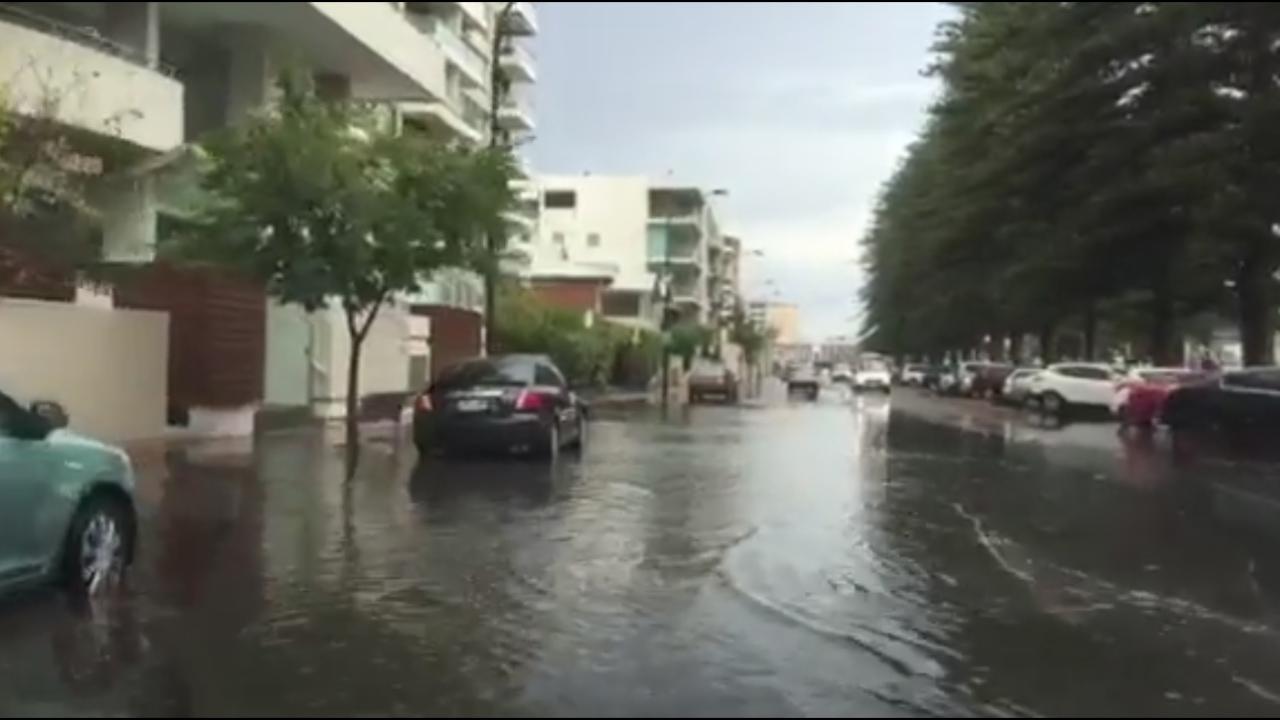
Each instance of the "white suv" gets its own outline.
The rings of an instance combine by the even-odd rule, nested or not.
[[[1030,382],[1029,394],[1047,414],[1059,415],[1072,406],[1108,408],[1115,394],[1115,382],[1121,378],[1111,367],[1101,364],[1077,363],[1059,363],[1047,367]]]

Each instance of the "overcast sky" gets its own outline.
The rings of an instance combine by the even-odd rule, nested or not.
[[[860,276],[858,244],[881,182],[888,177],[921,123],[936,84],[922,75],[936,24],[952,12],[940,4],[884,3],[812,4],[684,3],[538,3],[536,138],[531,148],[535,169],[547,173],[640,174],[730,191],[728,199],[716,201],[728,228],[764,256],[744,262],[744,288],[752,299],[776,296],[801,305],[805,334],[814,340],[852,332]]]

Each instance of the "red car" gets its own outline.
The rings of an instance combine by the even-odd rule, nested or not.
[[[1111,405],[1112,412],[1123,426],[1151,427],[1159,419],[1166,399],[1171,392],[1181,386],[1200,383],[1211,378],[1211,373],[1181,368],[1139,368],[1129,372],[1124,379],[1117,383],[1115,396]]]

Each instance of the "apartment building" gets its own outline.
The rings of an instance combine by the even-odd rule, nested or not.
[[[103,260],[148,264],[168,229],[188,212],[193,191],[190,144],[272,102],[277,75],[286,68],[310,70],[321,93],[386,103],[388,123],[451,129],[476,142],[486,139],[475,111],[489,80],[489,46],[498,15],[509,3],[299,2],[268,3],[178,2],[0,2],[0,80],[6,105],[22,114],[46,113],[65,126],[78,151],[103,163],[89,195]],[[263,404],[301,406],[329,416],[342,407],[346,357],[344,324],[337,310],[309,314],[265,301],[260,290],[222,288],[218,297],[195,301],[201,284],[168,278],[141,289],[103,293],[75,287],[62,296],[6,304],[4,335],[24,352],[0,352],[0,385],[20,396],[56,397],[66,402],[81,428],[119,439],[159,434],[179,394],[190,423],[219,434],[249,432],[254,412]],[[425,378],[424,343],[435,310],[475,309],[483,304],[477,278],[460,271],[440,274],[417,297],[397,299],[379,315],[362,368],[362,388],[368,392],[405,390]],[[514,134],[533,128],[527,86],[536,76],[530,53],[516,40],[536,32],[536,19],[530,3],[513,3],[505,14],[509,35],[498,60],[515,87],[500,111],[500,131]],[[59,330],[78,323],[91,328],[73,337]],[[74,360],[86,356],[96,357],[101,373]],[[192,322],[207,331],[190,333]],[[201,387],[175,390],[175,383]]]
[[[676,318],[702,323],[719,322],[730,298],[737,296],[737,258],[740,242],[722,235],[708,193],[699,188],[656,184],[641,176],[547,176],[538,176],[535,183],[540,199],[538,229],[522,249],[532,260],[524,275],[532,284],[545,286],[552,281],[583,283],[579,278],[602,278],[608,282],[597,282],[601,314],[611,321],[653,329],[661,326],[662,298],[669,293]]]
[[[795,345],[803,343],[800,312],[799,307],[792,303],[776,301],[754,301],[748,304],[747,311],[748,320],[759,326],[772,331],[774,335],[773,341],[779,345]]]

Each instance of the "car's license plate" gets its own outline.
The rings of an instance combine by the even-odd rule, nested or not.
[[[490,402],[486,399],[463,399],[456,402],[456,407],[459,412],[482,412],[488,410]]]

